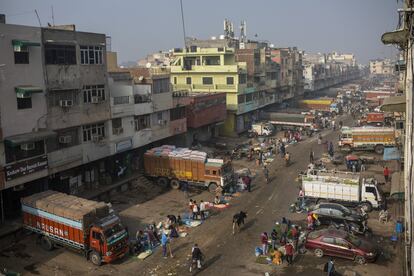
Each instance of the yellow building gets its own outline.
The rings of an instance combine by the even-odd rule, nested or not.
[[[227,110],[228,111],[227,118],[221,129],[221,134],[229,136],[234,136],[248,129],[253,121],[258,119],[257,109],[266,105],[275,100],[269,98],[264,91],[259,91],[252,85],[247,85],[247,73],[246,62],[236,62],[235,49],[225,47],[215,48],[203,48],[192,46],[186,50],[182,49],[174,49],[174,58],[171,67],[171,80],[174,90],[187,90],[194,93],[201,92],[226,92]]]

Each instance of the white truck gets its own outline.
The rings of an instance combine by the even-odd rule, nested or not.
[[[275,130],[274,126],[272,124],[268,123],[255,123],[257,124],[252,124],[252,128],[251,131],[259,136],[269,136],[273,134]]]
[[[361,207],[364,211],[368,212],[375,208],[377,209],[383,207],[383,198],[377,186],[377,181],[372,178],[362,178],[360,174],[351,172],[329,171],[319,171],[315,170],[306,174],[302,175],[302,188],[305,198],[311,199],[317,202],[324,201],[340,203],[347,206],[356,206]]]

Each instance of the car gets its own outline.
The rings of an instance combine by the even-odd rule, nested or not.
[[[369,230],[367,226],[367,214],[361,214],[340,204],[334,203],[321,203],[316,205],[314,209],[310,212],[317,215],[319,225],[324,225],[333,226],[338,229],[342,229],[355,234],[366,234]]]
[[[361,239],[343,230],[329,229],[323,229],[310,232],[306,235],[305,248],[308,250],[313,251],[316,257],[322,258],[324,255],[338,257],[354,260],[357,264],[363,264],[367,262],[373,262],[377,259],[378,251],[368,240]]]

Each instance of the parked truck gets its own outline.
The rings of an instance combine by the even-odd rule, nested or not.
[[[385,113],[375,112],[370,112],[361,118],[361,125],[369,125],[380,126],[384,126],[385,122]]]
[[[144,155],[144,166],[145,174],[149,177],[155,178],[158,184],[162,186],[170,185],[174,189],[179,189],[181,183],[185,182],[191,185],[206,188],[211,192],[215,192],[218,186],[225,187],[233,183],[233,170],[230,164],[220,159],[210,159],[205,152],[197,151],[193,151],[187,148],[177,148],[173,146],[164,145],[159,147],[148,150]]]
[[[338,144],[341,150],[347,151],[358,150],[373,150],[379,154],[383,154],[385,147],[392,147],[396,146],[397,141],[396,140],[395,129],[387,127],[355,127],[353,128],[346,128],[342,129]]]
[[[314,110],[318,111],[327,112],[333,115],[336,115],[340,113],[340,109],[338,104],[331,98],[321,98],[317,99],[306,99],[299,102],[299,105],[304,108],[306,108],[310,110]]]
[[[313,123],[314,116],[310,114],[290,113],[268,112],[265,117],[269,119],[269,123],[275,126],[277,130],[290,129],[297,129],[301,128],[306,129],[313,130],[315,127]]]
[[[95,265],[100,265],[102,262],[109,263],[124,256],[129,251],[128,242],[128,233],[118,217],[110,211],[108,205],[103,202],[97,202],[54,191],[45,191],[21,199],[23,218],[23,227],[37,234],[39,238],[41,247],[47,250],[51,250],[56,246],[64,246],[80,252]]]
[[[252,127],[251,132],[259,136],[269,136],[273,134],[275,130],[274,126],[272,124],[264,122],[260,123],[252,124]]]
[[[377,186],[376,180],[372,178],[362,178],[359,174],[350,172],[330,171],[312,171],[314,172],[302,175],[302,188],[305,198],[316,201],[318,203],[322,201],[335,202],[340,203],[346,206],[357,206],[362,208],[368,212],[375,208],[381,208],[383,205],[383,198]]]

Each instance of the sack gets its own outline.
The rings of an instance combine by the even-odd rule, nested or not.
[[[325,263],[324,268],[324,272],[328,272],[328,263]]]

